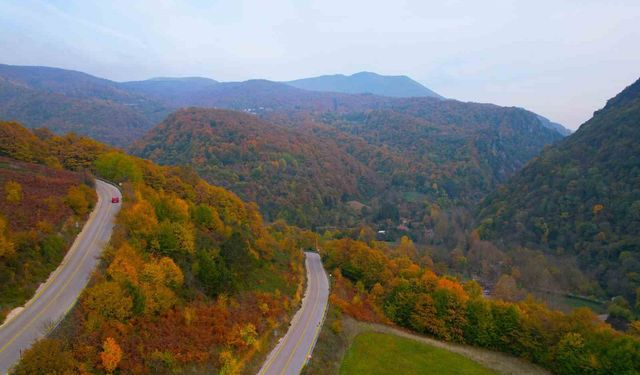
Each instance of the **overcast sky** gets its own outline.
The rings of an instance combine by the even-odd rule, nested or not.
[[[373,71],[381,74],[408,75],[442,95],[455,99],[525,107],[573,129],[586,120],[611,97],[640,77],[640,0],[559,0],[377,1],[315,0],[283,1],[144,0],[72,1],[1,0],[0,9],[0,63],[53,66],[78,70],[113,80],[136,80],[159,76],[204,76],[224,81],[258,78],[285,80],[325,74]]]

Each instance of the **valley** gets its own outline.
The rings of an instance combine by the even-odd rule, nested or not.
[[[296,373],[341,364],[336,373],[357,373],[372,364],[362,360],[362,351],[380,350],[379,357],[405,358],[404,372],[421,372],[427,367],[453,371],[449,362],[476,373],[506,372],[505,368],[459,359],[451,342],[509,355],[501,360],[523,370],[531,363],[564,375],[584,369],[597,373],[633,373],[639,353],[637,300],[635,208],[636,140],[638,82],[630,85],[574,133],[526,109],[446,99],[423,90],[421,96],[382,96],[340,88],[344,83],[307,90],[284,83],[261,80],[228,83],[199,78],[166,78],[120,83],[75,72],[46,68],[4,66],[0,73],[7,85],[0,115],[27,122],[32,131],[15,122],[1,123],[0,154],[7,165],[32,170],[37,174],[99,177],[122,186],[122,211],[116,218],[112,237],[86,289],[54,332],[26,351],[12,373],[25,374],[44,367],[72,371],[86,368],[105,373],[209,372],[236,373]],[[443,351],[392,336],[377,336],[364,341],[344,334],[341,326],[350,319],[403,329],[433,338]],[[304,251],[316,251],[315,276],[323,265],[332,283],[311,311],[303,290],[318,291],[310,276],[305,278]],[[18,219],[6,214],[7,242],[21,244],[22,236],[13,232]],[[41,97],[64,104],[64,110],[32,100]],[[15,254],[5,251],[6,268],[16,261]],[[135,126],[132,120],[117,117],[127,113],[142,120]],[[52,109],[45,117],[33,109],[41,106]],[[332,342],[340,342],[340,351],[327,353]],[[322,327],[324,304],[328,294],[327,321]],[[44,180],[36,179],[31,188],[43,189]],[[17,179],[7,168],[3,181]],[[88,112],[105,116],[85,121]],[[6,311],[20,302],[0,306]]]
[[[186,1],[4,0],[0,2],[0,278],[0,375],[489,375],[640,375],[640,50],[640,1],[366,1]]]

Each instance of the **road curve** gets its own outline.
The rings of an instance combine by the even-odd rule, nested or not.
[[[260,375],[295,375],[299,374],[311,354],[321,328],[328,299],[329,291],[329,283],[320,258],[317,253],[307,252],[305,261],[307,272],[307,289],[301,307],[294,317],[287,333],[269,355],[259,372]]]
[[[0,374],[6,374],[10,368],[19,360],[21,352],[30,347],[33,342],[45,336],[52,327],[63,318],[66,313],[72,308],[88,281],[90,276],[98,262],[102,250],[109,240],[113,228],[115,215],[120,209],[120,203],[111,203],[111,197],[121,197],[119,190],[114,186],[98,180],[95,185],[99,200],[81,232],[77,237],[59,267],[52,273],[47,281],[26,304],[24,310],[0,327]]]

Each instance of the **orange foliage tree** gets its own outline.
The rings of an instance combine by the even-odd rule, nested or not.
[[[101,361],[102,365],[107,372],[108,373],[112,373],[118,366],[121,360],[123,355],[122,351],[120,347],[117,343],[112,337],[107,337],[103,344],[103,350],[100,354]]]

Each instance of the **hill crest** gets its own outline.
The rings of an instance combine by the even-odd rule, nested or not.
[[[348,76],[343,74],[325,75],[314,77],[300,79],[284,82],[289,85],[306,90],[328,92],[336,92],[352,94],[359,94],[368,93],[376,95],[391,97],[430,97],[443,99],[443,97],[416,81],[404,75],[393,76],[381,75],[376,73],[363,71]]]

